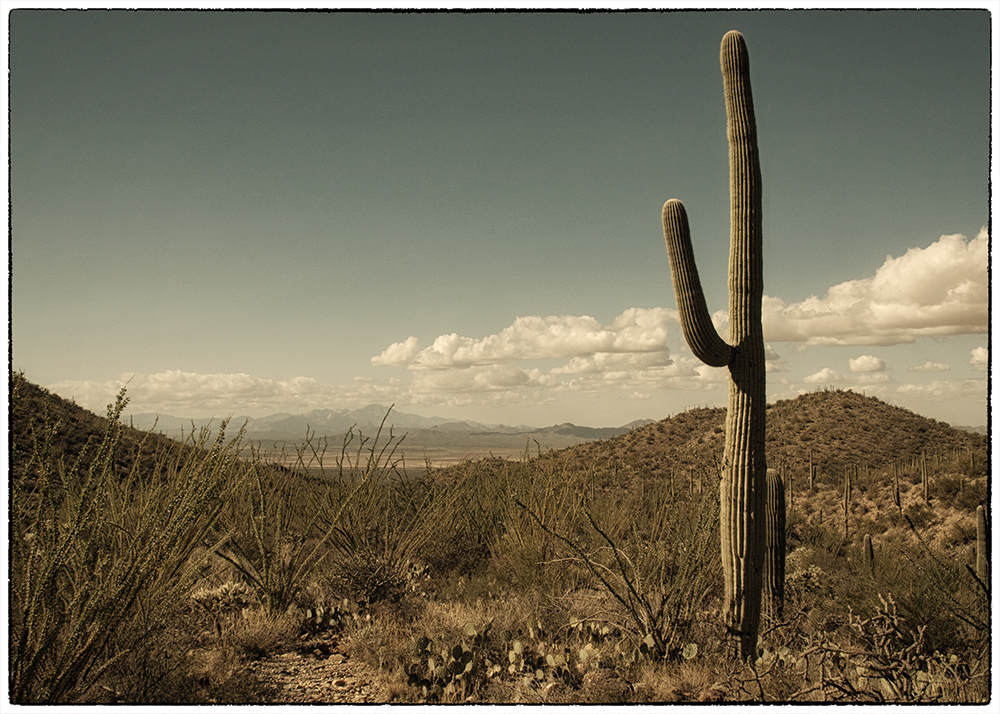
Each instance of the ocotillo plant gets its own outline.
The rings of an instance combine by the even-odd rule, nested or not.
[[[765,521],[766,539],[763,591],[767,613],[773,623],[780,621],[783,613],[786,540],[786,506],[784,481],[780,472],[775,469],[767,469]]]
[[[766,481],[765,438],[765,363],[761,314],[763,290],[761,206],[761,182],[747,48],[741,33],[731,30],[722,40],[720,54],[727,118],[730,173],[729,343],[720,337],[711,321],[695,263],[686,213],[680,200],[670,198],[663,207],[662,219],[672,279],[684,335],[694,355],[710,366],[728,367],[730,379],[720,491],[720,528],[727,622],[731,632],[739,637],[739,653],[744,660],[754,656],[759,623],[764,550],[763,509]]]

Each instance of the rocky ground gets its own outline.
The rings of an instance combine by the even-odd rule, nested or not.
[[[262,684],[276,691],[273,700],[266,703],[281,704],[300,704],[333,703],[360,704],[386,702],[385,695],[379,693],[376,679],[371,669],[350,657],[344,641],[335,635],[322,640],[311,640],[289,651],[281,652],[251,663],[248,668]]]

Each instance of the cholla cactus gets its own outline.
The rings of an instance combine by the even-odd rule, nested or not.
[[[731,235],[729,262],[729,342],[724,341],[716,331],[709,315],[694,260],[686,212],[680,200],[671,199],[663,206],[663,227],[683,333],[694,354],[709,366],[728,367],[730,374],[726,434],[721,483],[721,541],[728,626],[739,638],[740,654],[745,660],[755,655],[760,609],[764,552],[765,436],[765,365],[761,310],[763,291],[761,205],[761,183],[747,49],[741,33],[731,30],[721,41],[720,59],[723,76],[729,146]]]
[[[221,636],[231,622],[244,611],[256,602],[253,590],[244,583],[230,581],[215,587],[203,587],[191,593],[192,600],[212,616],[216,634]]]

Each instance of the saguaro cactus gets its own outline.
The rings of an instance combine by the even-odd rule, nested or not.
[[[843,508],[844,506],[844,540],[849,541],[849,525],[850,505],[852,494],[852,477],[851,468],[849,465],[845,470]]]
[[[920,461],[921,482],[922,488],[922,496],[925,504],[929,504],[929,483],[926,459],[926,453],[923,451]]]
[[[873,543],[870,534],[865,534],[863,540],[863,555],[865,564],[870,568],[872,568],[874,564],[874,556]]]
[[[773,623],[780,621],[783,615],[785,570],[785,555],[787,546],[786,527],[786,497],[784,481],[780,471],[773,469],[767,469],[766,482],[765,535],[765,557],[763,573],[763,589],[767,614]]]
[[[986,508],[982,505],[977,506],[977,532],[976,555],[976,571],[978,576],[983,583],[989,584],[989,561],[987,548],[988,532],[988,527],[986,516]]]
[[[720,523],[727,620],[730,630],[739,637],[739,653],[745,660],[755,655],[760,613],[764,543],[764,500],[766,480],[765,441],[765,366],[761,316],[763,289],[761,210],[761,183],[747,49],[741,33],[731,30],[722,40],[720,54],[727,118],[730,172],[729,340],[724,342],[713,326],[695,266],[686,211],[678,199],[667,200],[662,210],[663,228],[683,333],[694,355],[710,366],[727,367],[730,374],[725,446],[722,465]]]

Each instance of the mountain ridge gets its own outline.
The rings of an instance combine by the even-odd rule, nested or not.
[[[986,446],[988,438],[851,391],[823,390],[768,404],[767,457],[769,466],[801,469],[812,461],[819,469],[836,471],[850,465],[881,466],[899,457],[913,458]],[[692,409],[603,439],[592,438],[599,431],[566,423],[540,429],[512,433],[449,431],[445,429],[415,429],[404,436],[408,459],[425,457],[428,461],[446,451],[451,462],[488,456],[511,458],[537,455],[566,459],[568,468],[585,468],[597,464],[615,463],[617,468],[637,469],[651,477],[682,469],[714,469],[719,461],[724,437],[725,409],[716,407]],[[10,442],[12,452],[30,453],[45,414],[49,414],[52,424],[59,422],[66,433],[60,434],[55,449],[69,464],[88,439],[102,434],[106,419],[12,374]],[[143,439],[143,431],[127,428],[129,439]],[[306,432],[298,432],[289,441],[302,441]],[[227,432],[232,433],[239,423],[232,422]],[[262,446],[272,450],[279,440]],[[375,435],[366,429],[366,438]]]
[[[368,433],[382,426],[396,430],[431,431],[442,433],[463,433],[472,436],[527,436],[541,434],[555,434],[583,439],[608,438],[655,421],[651,419],[640,419],[616,427],[587,427],[566,423],[541,427],[525,425],[486,424],[474,421],[450,419],[436,416],[428,417],[397,411],[388,407],[373,404],[359,409],[317,409],[301,414],[277,413],[261,417],[238,416],[230,418],[230,424],[241,426],[246,424],[246,432],[249,437],[275,439],[301,439],[309,432],[322,436],[337,436],[352,428]],[[195,419],[145,412],[126,417],[134,428],[152,430],[170,437],[178,437],[205,426],[216,425],[222,421],[218,417]]]

